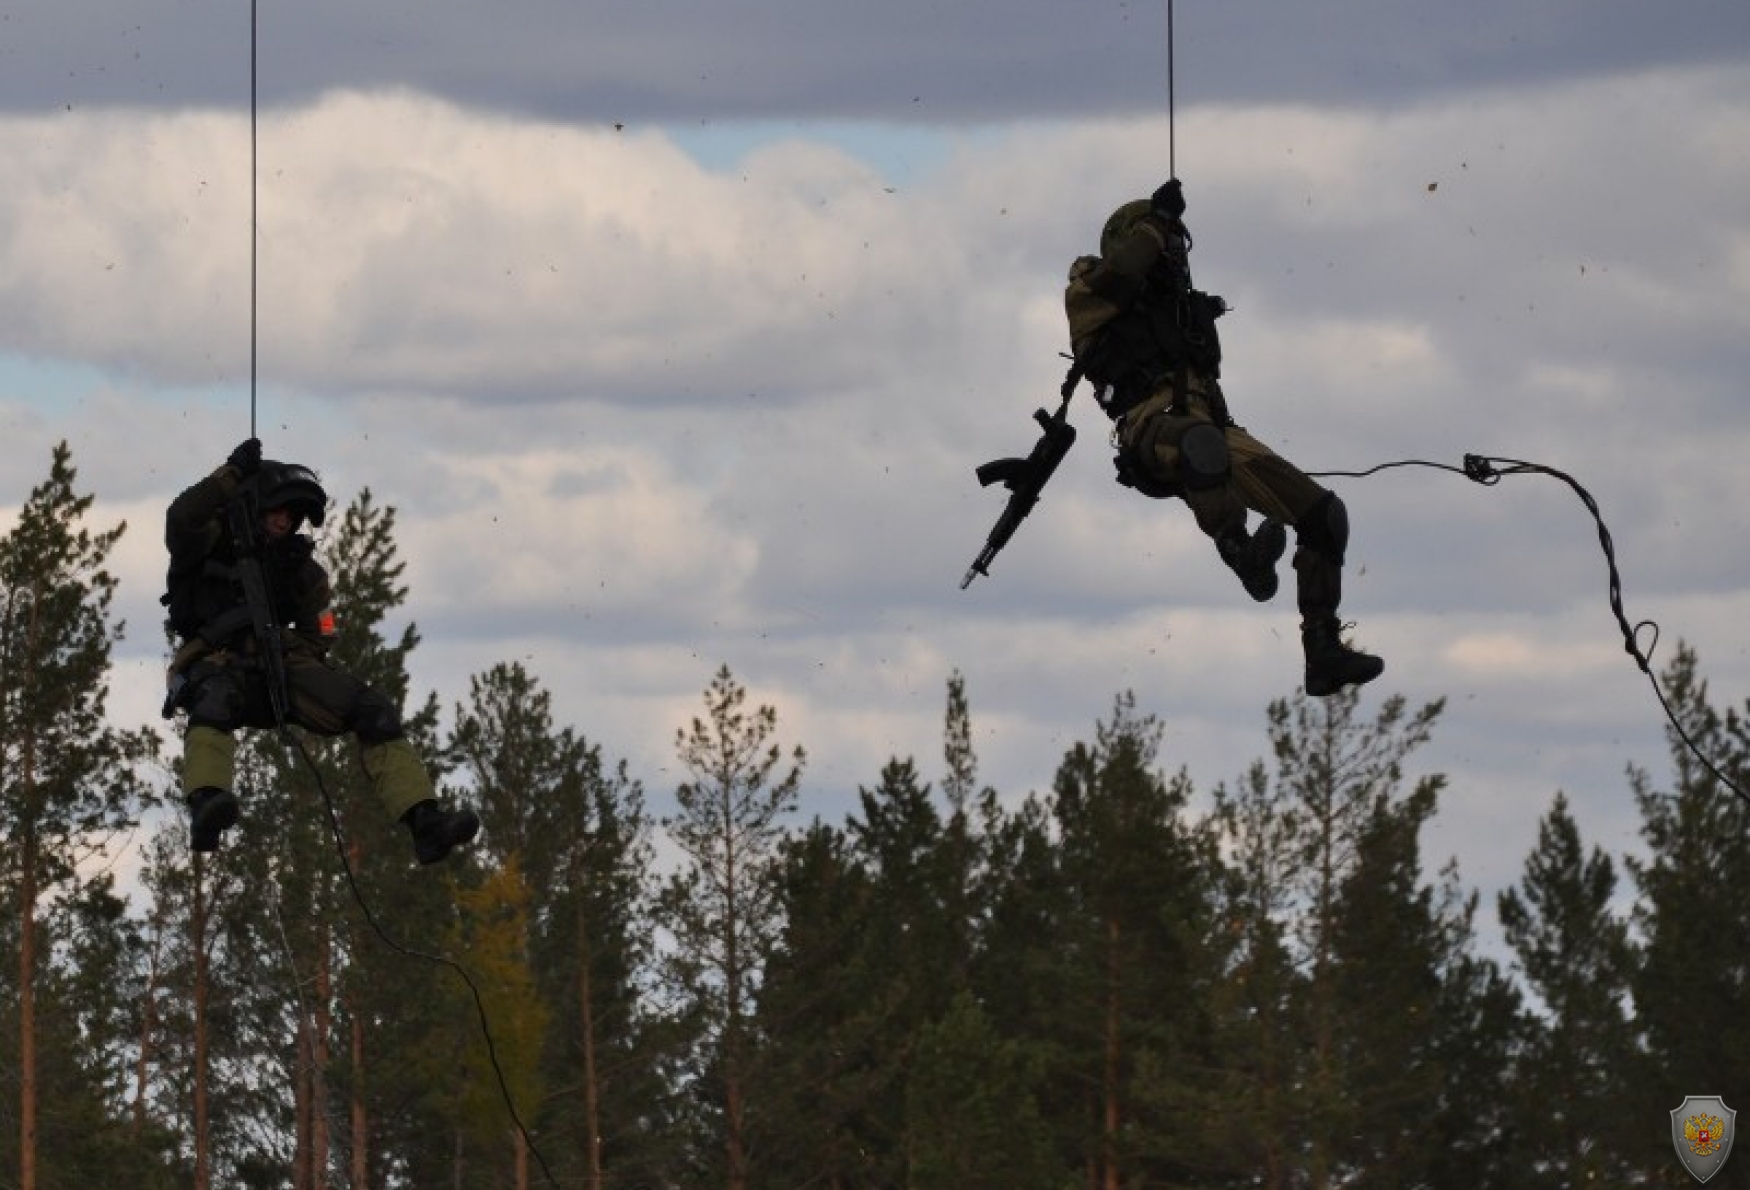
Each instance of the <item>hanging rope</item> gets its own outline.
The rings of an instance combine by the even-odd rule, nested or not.
[[[1169,129],[1169,178],[1176,177],[1176,126],[1174,15],[1174,0],[1167,0],[1167,78]]]
[[[348,853],[346,839],[336,805],[317,764],[301,740],[282,722],[280,729],[282,739],[302,760],[322,796],[342,870],[354,899],[372,930],[390,949],[403,956],[448,968],[457,974],[471,994],[479,1027],[507,1114],[550,1185],[557,1190],[559,1184],[516,1109],[504,1071],[499,1060],[483,995],[469,971],[460,963],[442,955],[424,952],[402,944],[388,934],[371,909],[357,881]],[[360,754],[359,763],[368,782],[371,775]]]
[[[1650,618],[1631,624],[1625,612],[1613,538],[1592,495],[1568,473],[1542,464],[1466,453],[1462,467],[1419,459],[1408,459],[1385,463],[1362,471],[1324,471],[1307,473],[1314,478],[1338,477],[1363,478],[1394,468],[1419,467],[1442,470],[1461,475],[1485,486],[1495,486],[1504,475],[1543,474],[1563,481],[1574,491],[1594,519],[1608,571],[1608,601],[1623,637],[1624,649],[1647,677],[1673,731],[1702,765],[1722,785],[1750,806],[1750,795],[1704,754],[1677,716],[1652,668],[1651,654],[1658,641],[1659,625]],[[1653,635],[1643,650],[1639,638],[1645,629]]]
[[[257,437],[257,373],[258,181],[257,143],[258,139],[258,0],[251,0],[250,59],[250,171],[251,193],[250,236],[250,353],[249,376],[250,408],[250,437]]]
[[[403,946],[384,930],[366,900],[353,871],[337,809],[315,760],[289,726],[283,700],[275,700],[277,730],[283,744],[301,758],[322,795],[344,875],[348,885],[368,924],[385,945],[403,956],[447,967],[460,977],[472,995],[480,1029],[506,1110],[511,1121],[550,1185],[558,1187],[558,1183],[516,1109],[504,1071],[500,1065],[482,993],[467,969],[453,959]],[[250,437],[257,437],[259,176],[258,159],[258,109],[259,0],[251,0],[250,35],[250,357],[249,369]]]

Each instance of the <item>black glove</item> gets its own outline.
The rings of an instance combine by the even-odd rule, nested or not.
[[[262,460],[262,445],[258,438],[251,437],[237,446],[231,453],[227,460],[228,465],[234,467],[244,479],[253,475],[259,470]]]
[[[1168,219],[1176,220],[1185,213],[1186,205],[1180,180],[1173,177],[1157,189],[1151,197],[1151,207],[1154,212]]]

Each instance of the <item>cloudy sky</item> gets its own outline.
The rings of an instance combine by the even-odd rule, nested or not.
[[[1180,0],[1175,27],[1177,124],[1169,128],[1164,1],[508,0],[488,4],[262,2],[259,9],[256,423],[270,455],[311,463],[343,503],[365,486],[398,509],[419,648],[414,683],[452,707],[476,672],[519,658],[552,690],[562,720],[628,763],[661,813],[679,776],[672,743],[719,664],[779,711],[781,739],[810,750],[802,813],[839,820],[896,754],[939,778],[945,682],[966,675],[984,780],[1014,795],[1048,786],[1056,762],[1128,690],[1166,725],[1166,763],[1211,788],[1265,753],[1264,708],[1301,678],[1291,581],[1272,606],[1250,604],[1180,505],[1148,502],[1112,484],[1102,416],[1083,394],[1073,411],[1083,438],[989,578],[957,587],[1002,502],[972,478],[977,463],[1027,448],[1063,374],[1062,276],[1113,207],[1177,171],[1185,179],[1199,284],[1228,298],[1226,386],[1239,421],[1309,471],[1498,454],[1568,470],[1596,496],[1615,539],[1630,617],[1660,622],[1659,664],[1690,642],[1721,706],[1745,702],[1750,335],[1750,7],[1737,0],[1316,0]],[[156,721],[162,506],[250,433],[251,18],[239,0],[65,0],[0,12],[0,436],[0,524],[7,523],[64,438],[105,525],[124,518],[118,717]],[[1388,668],[1365,699],[1450,700],[1421,768],[1452,780],[1428,848],[1487,894],[1516,877],[1554,792],[1567,791],[1588,840],[1618,854],[1638,845],[1625,765],[1667,772],[1660,709],[1608,612],[1605,564],[1590,515],[1559,481],[1525,476],[1488,488],[1415,467],[1337,482],[1355,524],[1345,615]]]

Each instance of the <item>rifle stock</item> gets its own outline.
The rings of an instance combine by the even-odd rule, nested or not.
[[[1043,488],[1075,442],[1076,430],[1068,421],[1067,413],[1074,386],[1073,379],[1065,383],[1062,402],[1053,414],[1038,408],[1033,415],[1043,432],[1028,456],[997,459],[979,466],[975,473],[981,486],[988,487],[999,482],[1011,492],[1007,504],[987,537],[987,541],[967,572],[960,586],[964,591],[978,574],[989,575],[988,567],[1038,502]]]

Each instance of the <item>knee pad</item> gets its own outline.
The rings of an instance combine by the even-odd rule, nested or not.
[[[353,717],[352,728],[362,745],[382,744],[401,737],[403,733],[398,709],[386,698],[374,690],[368,690],[359,698]]]
[[[1192,490],[1205,490],[1222,486],[1227,482],[1231,469],[1230,457],[1224,433],[1211,423],[1199,422],[1185,431],[1179,443],[1181,477],[1185,488]]]
[[[180,704],[187,708],[190,725],[211,727],[223,732],[231,732],[244,725],[245,692],[239,675],[221,667],[196,667],[189,679],[190,690],[183,694]]]
[[[1339,567],[1343,564],[1350,531],[1345,503],[1334,493],[1327,493],[1296,526],[1299,545],[1321,556]]]

